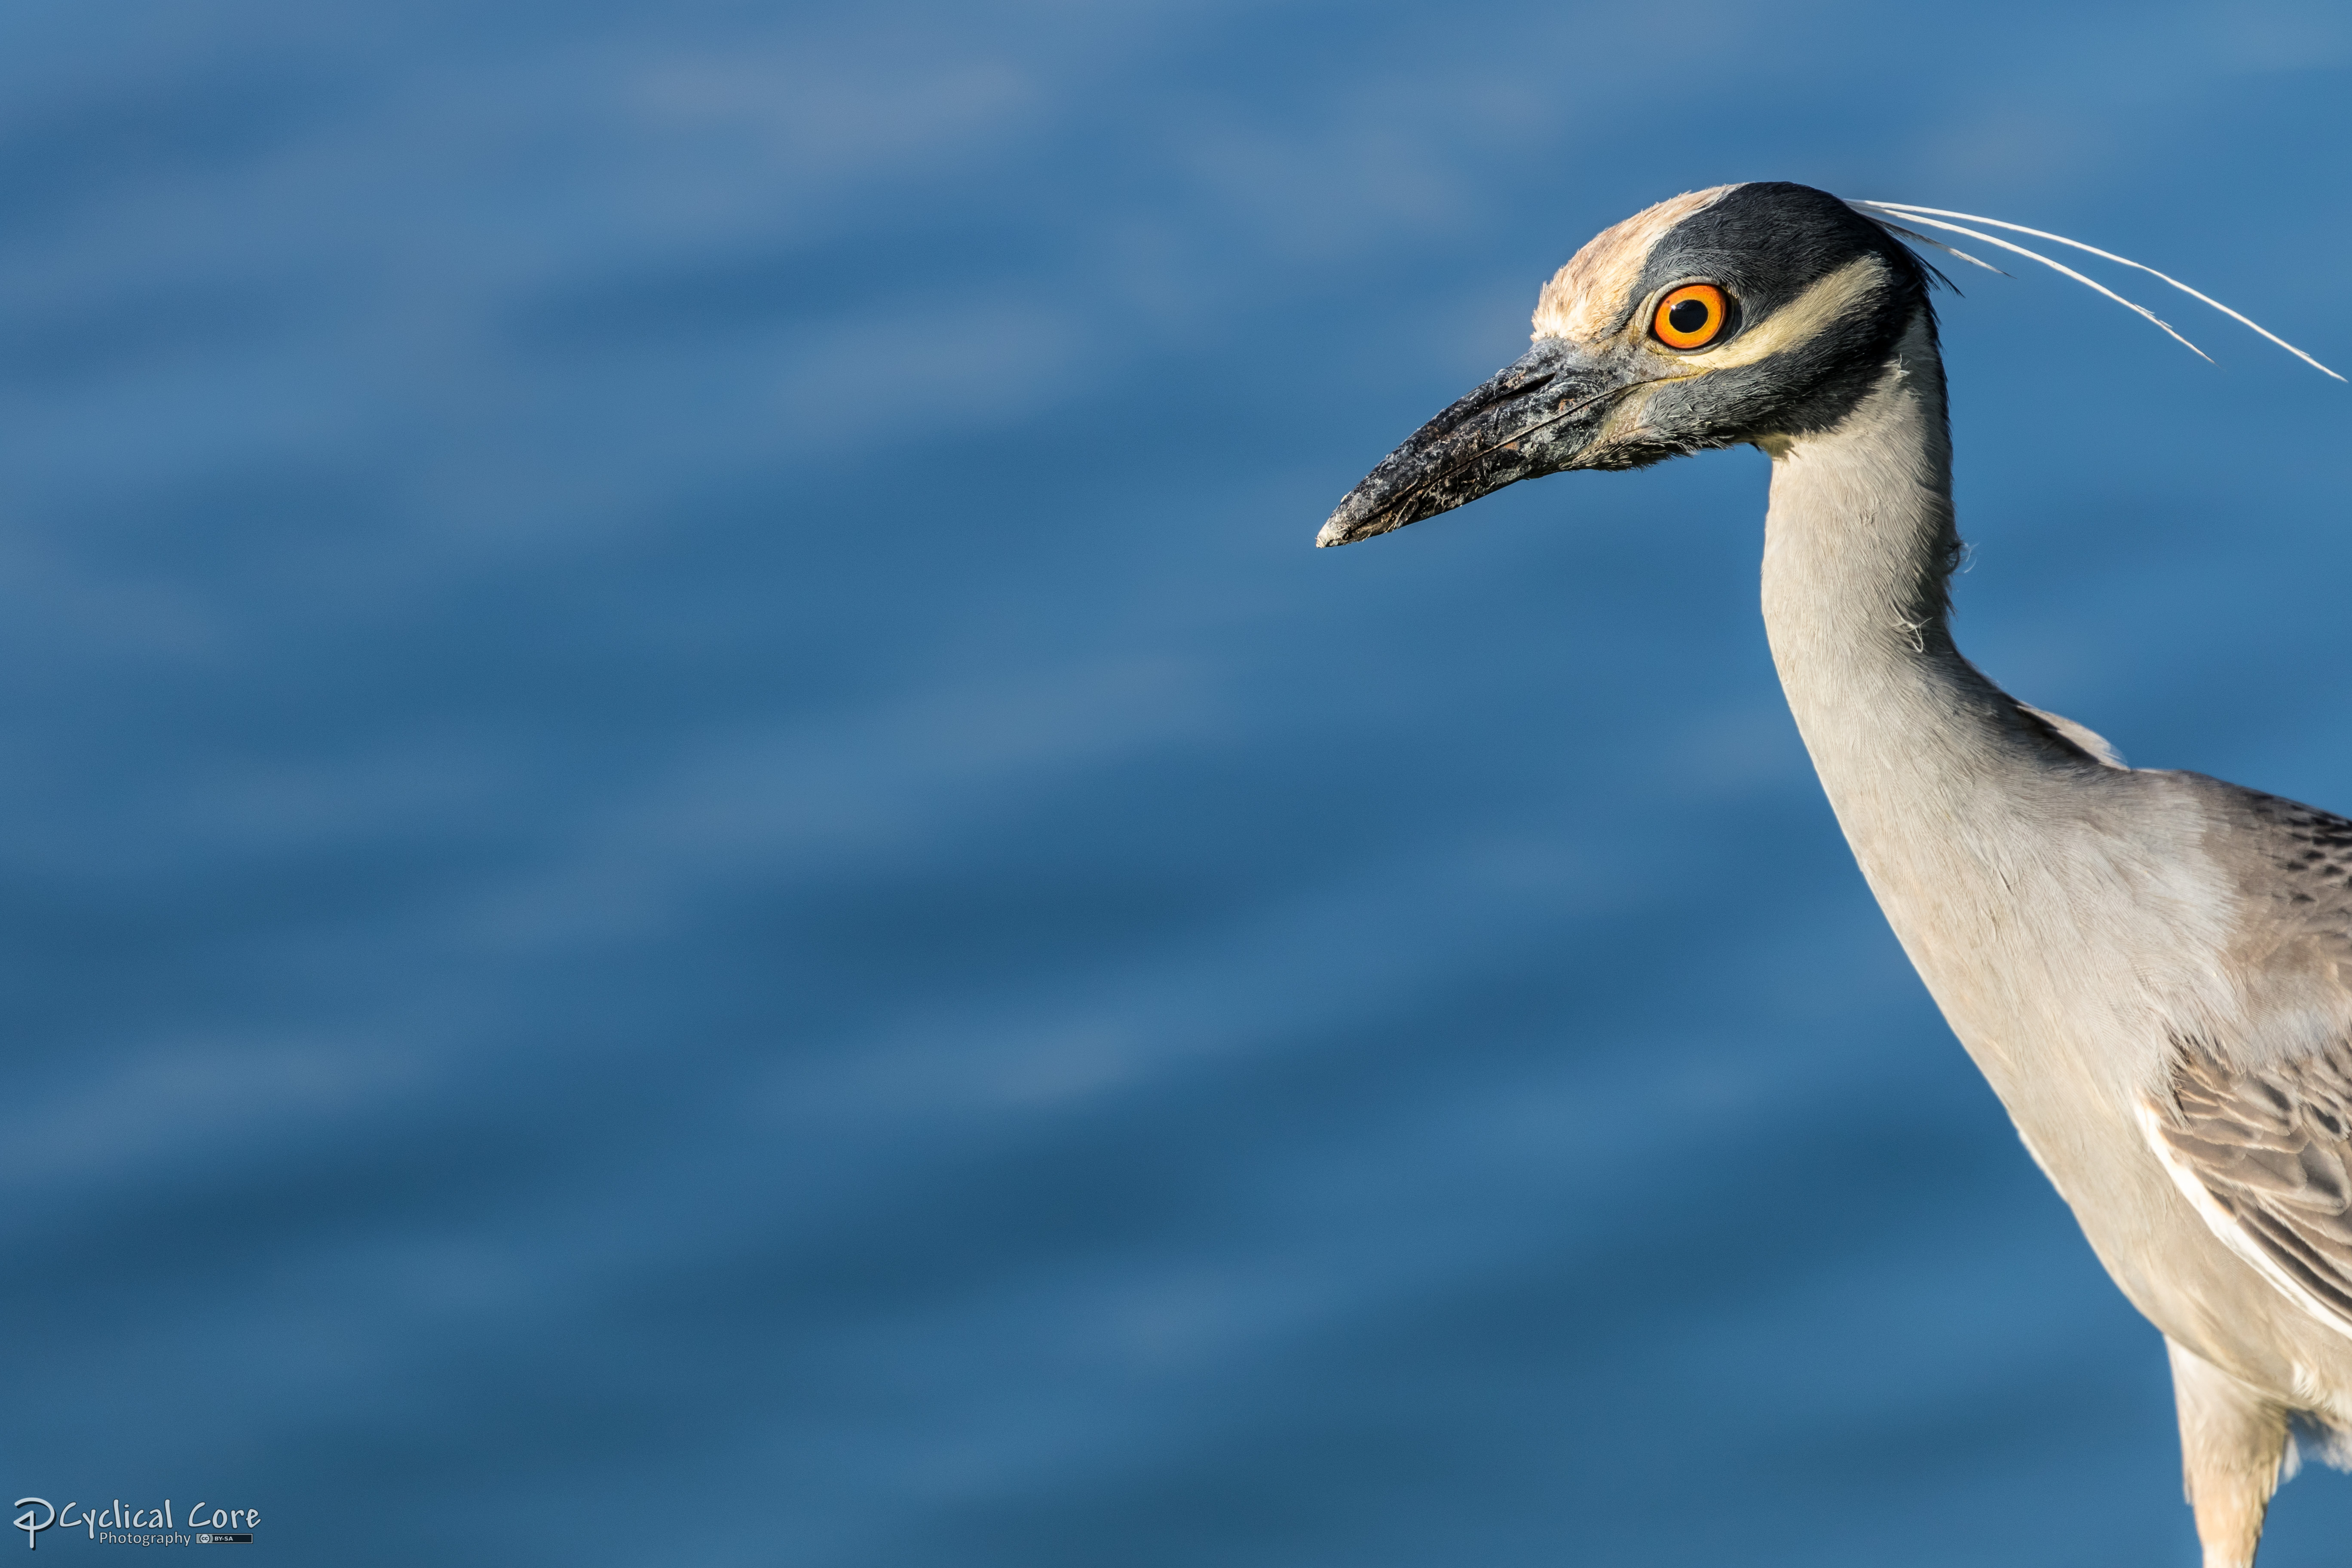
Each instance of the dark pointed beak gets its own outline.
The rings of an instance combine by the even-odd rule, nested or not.
[[[1426,424],[1380,464],[1347,495],[1318,532],[1318,547],[1349,543],[1447,511],[1514,482],[1576,467],[1591,446],[1615,394],[1631,384],[1620,374],[1580,353],[1563,340],[1546,337],[1524,356]]]

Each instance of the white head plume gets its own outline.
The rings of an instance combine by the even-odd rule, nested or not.
[[[1846,205],[1893,234],[1910,241],[1921,242],[1990,270],[2000,270],[1940,241],[1928,238],[1907,226],[1914,225],[1959,234],[2039,262],[2135,310],[2201,357],[2211,358],[2151,311],[2075,270],[2018,244],[1950,220],[1958,219],[2053,242],[2147,273],[2230,317],[2340,382],[2347,379],[2305,353],[2236,310],[2153,268],[2067,237],[2001,220],[1906,204],[1849,200]]]

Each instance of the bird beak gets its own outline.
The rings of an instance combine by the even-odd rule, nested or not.
[[[1379,464],[1339,504],[1317,536],[1318,548],[1349,543],[1450,510],[1517,481],[1574,468],[1591,448],[1616,394],[1633,384],[1622,373],[1591,358],[1560,338],[1540,338],[1529,353],[1433,419]]]

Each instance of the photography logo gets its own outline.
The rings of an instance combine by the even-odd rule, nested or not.
[[[28,1549],[37,1549],[42,1532],[54,1528],[84,1530],[93,1542],[140,1547],[252,1543],[258,1509],[221,1509],[202,1501],[186,1510],[184,1518],[175,1521],[173,1504],[167,1498],[158,1509],[126,1507],[119,1498],[105,1509],[87,1508],[73,1500],[58,1509],[37,1496],[16,1499],[14,1526],[26,1533]]]

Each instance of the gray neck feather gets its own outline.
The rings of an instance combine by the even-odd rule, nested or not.
[[[2011,701],[1958,652],[1949,631],[1948,580],[1958,556],[1942,369],[1923,317],[1902,341],[1885,377],[1845,420],[1831,431],[1764,442],[1774,461],[1763,568],[1763,607],[1775,659],[1797,721],[1840,815],[1906,775],[1911,795],[1927,775],[1969,774],[2062,760],[2065,751],[2034,731]]]
[[[2118,909],[2190,910],[2219,906],[2187,853],[2118,860],[2098,822],[2114,781],[2124,779],[2031,717],[1958,652],[1949,635],[1947,585],[1957,552],[1941,368],[1923,321],[1901,343],[1888,373],[1847,419],[1830,431],[1764,443],[1775,460],[1763,570],[1763,603],[1770,642],[1790,704],[1842,827],[1895,932],[1988,1077],[2025,1127],[2037,1115],[2021,1092],[2020,1053],[2051,1066],[2100,1034],[2116,999],[2079,985],[2082,974],[2137,974],[2163,940],[2114,916]],[[2155,1069],[2120,1049],[2063,1069],[2109,1088]],[[2211,1014],[2194,974],[2160,985],[2175,1016]],[[2199,823],[2189,816],[2168,826],[2143,812],[2137,834],[2170,833],[2193,849]],[[2075,1021],[2057,1036],[2022,1020],[2063,1016]],[[2050,967],[2053,952],[2076,960],[2065,973]]]
[[[2250,999],[2214,956],[2229,948],[2241,914],[2232,875],[2207,854],[2204,795],[2103,764],[2020,707],[1960,655],[1949,636],[1947,586],[1957,552],[1941,367],[1923,321],[1901,342],[1887,374],[1834,430],[1760,443],[1775,458],[1763,571],[1764,616],[1784,689],[1832,805],[1894,930],[1958,1032],[2061,1187],[2085,1178],[2070,1164],[2066,1106],[2083,1099],[2126,1109],[2161,1078],[2170,1033],[2242,1038]]]

